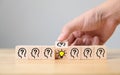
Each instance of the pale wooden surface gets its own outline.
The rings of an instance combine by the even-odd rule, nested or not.
[[[108,55],[108,56],[107,60],[51,60],[53,61],[47,60],[32,60],[26,61],[24,60],[22,64],[18,63],[16,63],[15,56],[15,50],[13,49],[0,49],[0,75],[22,75],[20,74],[25,75],[37,75],[35,74],[40,75],[40,74],[43,75],[49,74],[48,75],[52,74],[56,75],[65,74],[76,75],[74,74],[85,75],[90,75],[88,74],[94,75],[98,74],[102,75],[100,74],[107,75],[111,75],[109,74],[113,75],[117,74],[120,75],[120,50],[109,50]]]

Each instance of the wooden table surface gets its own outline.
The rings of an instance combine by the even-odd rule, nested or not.
[[[52,74],[57,75],[61,75],[62,73],[62,75],[66,74],[73,75],[77,74],[82,75],[90,75],[88,74],[94,75],[98,74],[103,75],[101,74],[106,75],[113,75],[117,74],[115,75],[120,75],[120,50],[110,50],[108,51],[108,55],[107,60],[51,60],[53,61],[49,60],[31,60],[27,61],[25,60],[20,63],[16,62],[15,57],[15,50],[13,49],[0,49],[0,75],[22,75],[20,74],[25,75],[45,75],[50,74],[48,75]]]

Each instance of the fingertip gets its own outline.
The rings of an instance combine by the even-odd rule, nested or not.
[[[61,33],[58,38],[57,40],[59,41],[63,41],[67,39],[69,35],[70,34],[65,33]]]
[[[64,27],[61,34],[59,36],[57,40],[59,41],[63,41],[67,39],[71,33],[71,32],[68,28]]]
[[[60,41],[64,40],[63,39],[63,34],[60,34],[57,40]]]
[[[74,32],[74,31],[79,29],[77,25],[76,27],[76,24],[72,21],[68,23],[63,27],[62,32],[58,38],[59,41],[63,41],[67,39],[72,32]]]

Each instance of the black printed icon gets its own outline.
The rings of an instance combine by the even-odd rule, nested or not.
[[[83,53],[86,58],[92,57],[91,56],[92,52],[91,48],[87,48],[83,50],[85,51]]]
[[[67,44],[64,42],[58,42],[57,45],[59,47],[63,47]]]
[[[96,52],[96,54],[99,58],[104,57],[105,51],[103,48],[98,48]]]
[[[77,48],[72,48],[70,52],[71,57],[76,58],[74,57],[78,57],[79,51]]]
[[[40,51],[38,48],[33,48],[31,51],[31,56],[35,59],[37,57],[39,57]]]
[[[27,52],[25,48],[20,48],[18,51],[18,55],[22,60],[22,58],[27,56],[26,55]]]
[[[67,52],[66,54],[65,50],[61,49],[62,50],[55,50],[57,51],[56,54],[57,58],[56,56],[57,60],[58,58],[62,59],[65,55],[66,57]]]
[[[47,58],[52,57],[52,54],[53,52],[51,48],[46,48],[44,51],[44,56]]]

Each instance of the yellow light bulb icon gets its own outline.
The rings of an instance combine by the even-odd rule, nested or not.
[[[62,59],[65,54],[65,52],[64,51],[60,51],[59,54],[59,55]]]

